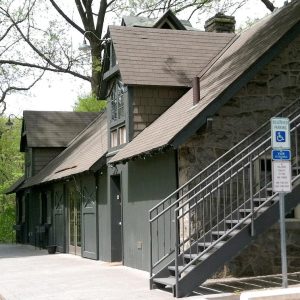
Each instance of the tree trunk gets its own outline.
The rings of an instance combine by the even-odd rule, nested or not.
[[[101,77],[101,52],[102,48],[100,43],[99,45],[99,41],[91,41],[90,44],[92,49],[91,50],[92,65],[91,84],[92,94],[96,96],[100,95],[99,94],[100,85]]]

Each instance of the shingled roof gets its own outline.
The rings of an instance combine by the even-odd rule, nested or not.
[[[4,191],[4,194],[11,194],[17,192],[20,186],[24,183],[25,179],[25,176],[22,176],[16,180],[8,189]]]
[[[197,74],[219,53],[234,38],[235,34],[227,33],[217,33],[194,31],[142,28],[118,26],[110,26],[109,30],[115,50],[119,68],[123,83],[129,85],[171,86],[185,87],[190,86],[193,77]]]
[[[107,152],[108,143],[107,138],[107,120],[106,111],[100,115],[84,130],[77,136],[63,152],[54,159],[36,175],[26,180],[22,187],[24,188],[60,179],[91,170]],[[104,160],[103,164],[105,164]]]
[[[50,111],[24,111],[23,116],[23,130],[21,142],[21,151],[24,151],[25,143],[25,138],[27,141],[27,147],[67,147],[68,143],[99,115],[99,113],[87,112],[72,112]]]
[[[120,161],[124,161],[144,153],[148,153],[156,149],[162,148],[170,145],[175,147],[186,139],[188,134],[190,135],[202,126],[206,122],[206,118],[212,115],[238,91],[240,87],[249,80],[269,62],[282,49],[300,33],[300,1],[293,1],[292,3],[261,20],[249,29],[241,34],[223,54],[209,67],[203,73],[200,81],[201,99],[197,106],[192,106],[193,90],[189,91],[162,115],[115,155],[110,162],[113,163]]]

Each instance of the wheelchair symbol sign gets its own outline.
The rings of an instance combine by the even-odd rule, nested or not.
[[[290,128],[289,119],[287,118],[277,117],[271,119],[271,145],[273,149],[290,149]]]
[[[282,143],[286,141],[286,132],[284,131],[277,131],[275,132],[276,142]]]

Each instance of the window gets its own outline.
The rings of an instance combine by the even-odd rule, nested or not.
[[[123,126],[118,129],[119,137],[119,143],[120,145],[126,143],[126,128],[127,127]]]
[[[114,87],[111,94],[111,119],[112,121],[116,121],[124,119],[125,116],[124,111],[124,99],[122,89],[119,83],[120,82],[117,82]]]
[[[111,68],[115,66],[117,64],[115,51],[114,48],[113,43],[111,43],[110,50],[110,66]]]
[[[126,143],[126,128],[123,124],[123,126],[121,126],[112,130],[111,133],[111,148],[116,147],[125,143]]]
[[[118,133],[117,128],[115,131],[114,129],[111,133],[111,147],[115,147],[118,146],[118,136],[117,131]]]

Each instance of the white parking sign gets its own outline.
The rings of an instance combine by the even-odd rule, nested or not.
[[[291,162],[289,161],[273,161],[272,164],[272,186],[273,192],[277,192],[286,193],[291,192],[292,188],[291,183]]]
[[[271,121],[271,136],[272,148],[275,149],[289,149],[290,147],[290,133],[289,135],[290,130],[289,119],[287,118],[272,118]]]

